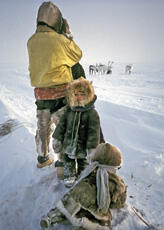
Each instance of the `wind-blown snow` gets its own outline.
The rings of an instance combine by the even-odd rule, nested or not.
[[[121,151],[123,155],[123,166],[118,172],[128,186],[128,193],[127,204],[124,209],[112,211],[113,217],[112,225],[114,230],[138,230],[147,229],[147,226],[137,217],[132,208],[133,207],[137,210],[147,223],[156,227],[156,229],[164,230],[164,204],[163,200],[164,196],[164,70],[160,65],[146,67],[134,66],[134,72],[130,75],[124,75],[124,65],[118,63],[113,66],[113,75],[101,75],[87,76],[88,80],[92,80],[98,99],[96,103],[96,107],[100,117],[103,131],[106,141],[116,145]],[[1,158],[0,165],[0,230],[40,230],[39,222],[42,215],[46,214],[56,201],[61,197],[65,190],[62,184],[57,180],[54,166],[41,169],[36,169],[37,157],[34,140],[36,125],[36,119],[35,102],[28,74],[27,67],[5,64],[0,64],[0,71],[0,154]],[[6,121],[10,122],[11,128],[5,136],[2,131]],[[70,226],[57,226],[56,229],[70,229]]]

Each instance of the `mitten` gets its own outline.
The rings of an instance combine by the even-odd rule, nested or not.
[[[58,139],[53,139],[52,142],[53,149],[55,153],[60,153],[62,149],[62,145],[61,141],[57,140]]]

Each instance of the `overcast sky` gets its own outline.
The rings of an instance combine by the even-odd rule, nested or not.
[[[75,41],[83,51],[83,55],[82,62],[90,63],[103,62],[108,62],[108,60],[123,62],[164,62],[164,0],[55,0],[51,1],[60,8],[64,17],[68,20]],[[35,32],[36,24],[36,17],[38,9],[43,0],[4,0],[0,2],[0,23],[1,27],[0,42],[0,62],[28,62],[27,47],[27,39]]]

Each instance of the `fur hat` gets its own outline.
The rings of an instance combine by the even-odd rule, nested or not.
[[[79,106],[79,104],[76,99],[75,95],[77,94],[75,93],[81,92],[85,94],[86,95],[84,100],[81,102],[80,106],[84,106],[86,105],[94,99],[94,89],[92,85],[89,81],[82,77],[81,77],[78,79],[73,81],[68,84],[67,95],[67,99],[70,106],[75,107],[75,106]]]
[[[58,7],[51,2],[43,2],[39,8],[37,18],[37,25],[40,22],[46,23],[48,25],[52,27],[59,33],[60,33],[62,27],[62,23],[63,19],[62,20],[62,15]]]
[[[103,143],[98,145],[92,158],[92,161],[98,161],[100,164],[112,166],[120,166],[122,162],[122,155],[118,148],[112,145],[112,144],[107,143]]]

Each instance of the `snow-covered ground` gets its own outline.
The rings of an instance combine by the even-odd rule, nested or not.
[[[120,149],[123,155],[123,165],[119,172],[120,176],[124,179],[128,187],[127,206],[121,210],[113,210],[113,230],[137,230],[148,229],[147,225],[133,212],[133,206],[148,225],[152,225],[160,230],[164,230],[164,119],[164,65],[151,65],[147,66],[135,65],[132,75],[124,75],[124,64],[116,63],[113,67],[113,75],[101,75],[87,76],[88,80],[92,80],[98,99],[96,103],[96,107],[99,113],[101,120],[103,132],[106,140],[115,145]],[[54,166],[41,169],[36,168],[36,155],[34,138],[36,126],[35,102],[33,94],[33,90],[30,85],[27,67],[22,65],[0,64],[0,154],[1,158],[0,163],[0,230],[40,230],[39,222],[42,215],[46,214],[53,205],[62,195],[64,191],[63,185],[57,180]],[[70,229],[70,226],[56,226],[56,230],[66,229]]]

